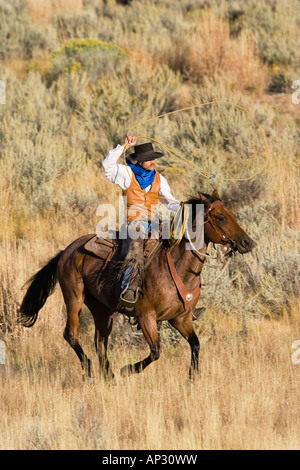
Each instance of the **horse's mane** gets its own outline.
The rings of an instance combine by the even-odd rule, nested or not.
[[[205,196],[206,199],[209,204],[211,204],[215,201],[220,199],[208,194],[204,193],[200,192],[202,193],[198,193],[198,195],[190,195],[188,200],[184,201],[184,204],[189,204],[193,206],[193,205],[198,204],[202,204],[205,202],[201,199],[200,195]]]
[[[193,209],[195,208],[197,204],[203,204],[205,200],[201,199],[200,195],[205,196],[206,200],[209,205],[213,203],[215,201],[220,199],[206,193],[199,192],[197,195],[190,195],[188,199],[182,203],[184,204],[188,204],[192,206],[192,210]],[[171,221],[173,221],[175,214],[171,217]]]

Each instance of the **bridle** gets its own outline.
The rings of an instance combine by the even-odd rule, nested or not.
[[[215,231],[220,237],[224,244],[221,250],[217,256],[213,256],[207,253],[202,252],[196,248],[191,240],[187,228],[185,232],[190,243],[192,247],[192,251],[198,256],[208,257],[208,258],[221,260],[221,262],[224,262],[224,258],[225,256],[230,258],[235,250],[236,243],[231,239],[227,237],[224,233],[222,233],[218,226],[217,227],[210,216],[211,211],[220,206],[224,205],[226,210],[226,207],[221,200],[215,200],[204,213],[204,217],[208,215],[207,219],[204,222],[204,224],[209,223]]]
[[[214,286],[220,277],[221,277],[231,261],[233,254],[235,250],[235,243],[232,239],[227,238],[225,234],[220,233],[220,229],[215,224],[210,216],[211,211],[220,206],[225,204],[220,200],[215,200],[210,206],[204,213],[204,217],[208,216],[206,221],[203,223],[209,223],[216,232],[221,238],[224,243],[222,247],[217,256],[213,256],[205,252],[205,254],[196,248],[191,240],[187,228],[185,232],[193,250],[192,250],[202,263],[205,261],[201,257],[213,259],[218,259],[220,263],[219,266],[208,264],[205,266],[216,269],[220,269],[219,273],[210,285]],[[202,275],[201,276],[201,286],[207,286],[208,284],[203,282]],[[228,259],[225,263],[225,256]]]
[[[220,200],[215,200],[210,206],[206,212],[204,212],[204,216],[208,215],[207,220],[203,223],[210,223],[213,228],[225,243],[216,257],[202,252],[196,248],[190,238],[187,227],[185,227],[185,233],[192,247],[192,250],[202,263],[205,261],[201,257],[214,259],[218,259],[220,262],[220,266],[206,265],[211,268],[221,269],[220,273],[216,277],[213,282],[213,286],[217,281],[220,278],[230,262],[234,250],[231,247],[234,242],[227,238],[225,234],[220,233],[219,228],[214,223],[210,216],[211,211],[217,207],[225,204]],[[180,296],[184,304],[184,308],[187,309],[191,302],[200,294],[201,286],[207,286],[207,284],[203,282],[202,274],[200,274],[200,282],[191,292],[186,288],[177,272],[171,257],[170,252],[166,252],[168,266],[172,277],[177,287]],[[225,257],[227,257],[226,263],[225,261]]]
[[[209,223],[215,231],[220,237],[221,239],[225,244],[230,244],[233,248],[235,244],[235,243],[232,239],[228,238],[221,230],[214,222],[210,216],[211,211],[217,207],[218,207],[225,204],[220,200],[215,200],[210,206],[206,212],[204,212],[204,218],[207,214],[208,215],[207,220],[203,223]],[[226,209],[226,205],[224,208]]]

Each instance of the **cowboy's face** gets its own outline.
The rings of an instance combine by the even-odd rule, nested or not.
[[[138,162],[141,167],[149,171],[151,171],[155,169],[155,160],[150,160],[152,161],[148,161]]]

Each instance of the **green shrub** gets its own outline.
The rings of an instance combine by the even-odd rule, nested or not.
[[[87,71],[89,78],[93,81],[98,80],[101,74],[110,70],[117,70],[124,62],[126,58],[126,54],[124,50],[117,46],[95,39],[88,38],[86,39],[70,39],[59,49],[52,52],[51,57],[53,63],[51,73],[53,78],[57,78],[60,74],[67,74],[71,72],[82,73]]]
[[[154,136],[156,132],[163,131],[162,138],[164,140],[164,133],[169,131],[169,127],[164,127],[164,123],[157,121],[151,126],[140,126],[141,121],[174,109],[175,100],[180,82],[180,76],[164,66],[157,66],[154,71],[133,62],[129,62],[124,69],[123,73],[119,75],[115,73],[103,75],[81,106],[77,114],[77,119],[85,128],[90,130],[89,147],[87,154],[90,158],[99,160],[99,154],[104,157],[111,148],[122,141],[130,127],[137,124],[135,128],[130,131],[133,133]]]
[[[30,18],[22,12],[17,12],[12,6],[5,4],[8,2],[0,2],[0,59],[21,59],[25,60],[36,59],[43,57],[58,45],[56,31],[52,25],[41,25],[31,23]]]
[[[264,0],[259,2],[249,2],[244,8],[243,25],[255,34],[258,48],[261,59],[270,65],[274,63],[284,65],[296,65],[300,58],[298,40],[299,23],[300,19],[298,2],[291,0],[283,2],[279,0],[275,0],[268,2]]]
[[[53,183],[61,174],[76,172],[85,166],[85,153],[74,141],[72,133],[68,132],[69,125],[67,115],[61,108],[57,107],[57,97],[52,95],[54,90],[48,91],[39,74],[31,72],[25,80],[19,80],[12,76],[1,75],[7,81],[8,97],[6,106],[0,106],[0,117],[2,121],[1,148],[1,168],[2,184],[11,188],[12,198],[12,206],[17,205],[20,201],[29,213],[42,210],[50,206],[53,196]]]

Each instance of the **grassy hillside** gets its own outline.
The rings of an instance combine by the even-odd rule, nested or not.
[[[300,79],[300,55],[297,40],[300,23],[300,12],[297,0],[233,1],[132,1],[127,5],[111,0],[13,0],[8,3],[0,0],[0,78],[6,85],[6,104],[0,104],[0,254],[0,337],[7,342],[9,375],[1,390],[5,413],[1,413],[0,448],[75,448],[79,445],[84,448],[138,448],[143,444],[149,448],[252,448],[299,447],[296,421],[300,410],[294,395],[299,378],[300,367],[291,363],[291,343],[300,338],[299,309],[299,175],[299,141],[300,105],[292,104],[292,82]],[[174,196],[181,201],[197,191],[210,192],[215,188],[236,214],[241,225],[258,244],[251,254],[236,256],[217,288],[204,287],[199,304],[208,308],[196,328],[203,343],[204,373],[191,391],[180,380],[187,366],[188,345],[164,324],[161,328],[165,358],[131,381],[117,382],[114,394],[130,403],[131,417],[120,408],[109,423],[108,411],[112,392],[98,377],[91,392],[81,387],[78,359],[61,337],[65,321],[64,304],[59,290],[50,298],[34,328],[24,332],[16,323],[17,305],[24,293],[23,285],[42,263],[82,234],[94,232],[97,224],[96,209],[101,202],[116,202],[120,191],[105,179],[101,164],[108,151],[123,142],[128,130],[154,138],[207,171],[216,173],[220,179],[207,180],[170,154],[158,162],[158,168],[169,181]],[[145,350],[143,340],[118,318],[113,334],[111,354],[120,367],[132,355],[141,355]],[[254,179],[225,181],[221,178],[246,178],[259,171],[268,156],[264,140],[249,114],[229,104],[218,104],[192,109],[140,125],[147,119],[183,108],[217,100],[234,103],[247,109],[265,133],[270,151],[266,167]],[[158,433],[149,413],[139,424],[141,402],[149,400],[152,396],[159,429],[168,431],[169,440]],[[85,310],[81,327],[86,347],[92,342],[93,330],[89,315]],[[27,397],[21,424],[16,434],[15,428],[23,409],[21,388]],[[41,398],[36,412],[26,392]],[[198,422],[187,419],[196,403]],[[205,267],[204,279],[207,283],[215,273]],[[21,382],[16,406],[11,394]],[[53,405],[51,413],[43,400],[53,396]],[[204,387],[205,401],[199,405],[197,398]],[[131,401],[132,387],[139,387],[138,395]],[[169,422],[162,409],[169,410],[173,420]],[[167,391],[174,387],[174,401]],[[242,340],[239,331],[247,332]]]

